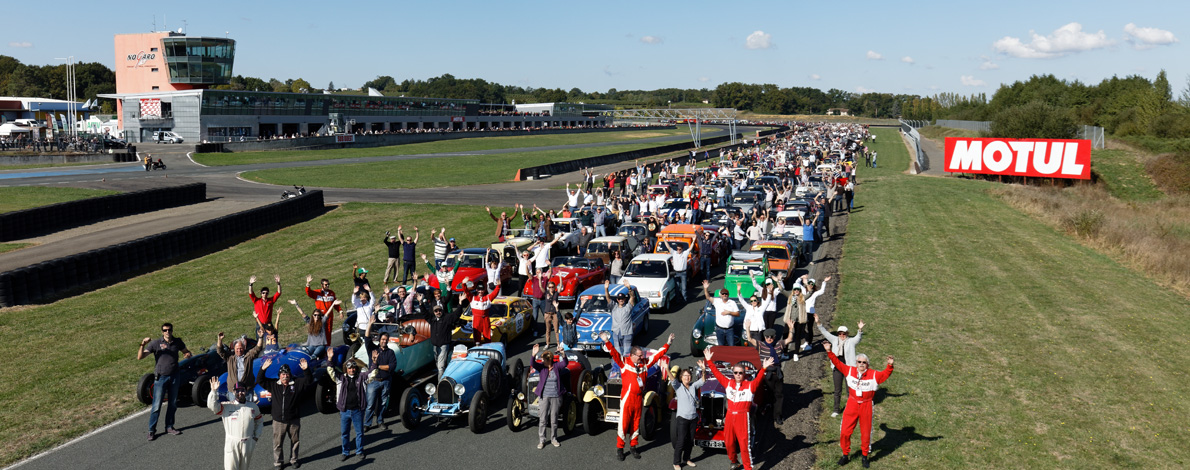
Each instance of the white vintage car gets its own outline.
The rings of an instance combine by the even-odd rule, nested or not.
[[[665,311],[670,311],[677,293],[671,261],[672,254],[653,254],[643,254],[636,257],[628,264],[622,279],[639,291],[640,295],[649,300],[650,308]]]

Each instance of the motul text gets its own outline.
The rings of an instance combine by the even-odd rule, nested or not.
[[[1091,142],[1087,140],[1061,140],[974,138],[945,138],[945,171],[952,172],[1059,178],[1090,179]]]

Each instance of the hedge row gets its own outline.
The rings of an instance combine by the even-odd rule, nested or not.
[[[193,183],[179,186],[138,191],[66,202],[0,214],[0,241],[20,240],[81,226],[104,220],[203,202],[206,200],[206,183]]]

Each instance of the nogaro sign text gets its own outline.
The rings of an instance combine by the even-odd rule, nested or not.
[[[1017,139],[984,138],[945,138],[945,172],[1060,178],[1090,179],[1091,140]]]

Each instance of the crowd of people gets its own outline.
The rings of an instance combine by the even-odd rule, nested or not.
[[[533,352],[558,350],[532,365],[542,376],[537,396],[545,398],[537,448],[560,445],[554,432],[559,407],[548,399],[560,396],[559,364],[565,365],[565,350],[576,347],[576,327],[582,310],[562,311],[558,288],[550,275],[551,258],[562,253],[556,220],[572,217],[580,221],[580,236],[572,248],[580,253],[594,236],[617,233],[619,225],[642,224],[641,252],[653,252],[659,242],[672,254],[673,271],[685,274],[689,266],[681,248],[657,239],[661,229],[672,223],[703,224],[708,242],[716,238],[738,250],[784,232],[772,215],[798,203],[804,210],[797,223],[804,231],[794,233],[812,246],[832,236],[831,215],[853,208],[857,162],[867,160],[869,135],[863,126],[833,124],[801,125],[783,135],[724,152],[705,169],[693,157],[635,164],[632,168],[601,175],[585,168],[582,182],[565,190],[565,201],[555,210],[515,205],[512,212],[487,213],[495,224],[494,240],[503,243],[514,229],[527,230],[536,240],[524,247],[512,246],[516,257],[504,258],[488,248],[481,263],[487,280],[453,277],[465,259],[446,227],[430,230],[434,258],[420,255],[425,271],[418,273],[416,252],[421,230],[386,232],[383,239],[388,259],[379,288],[371,286],[367,269],[353,263],[351,294],[342,300],[324,277],[319,288],[309,287],[315,277],[307,275],[305,293],[315,304],[309,316],[295,299],[289,300],[305,324],[305,348],[313,358],[333,358],[331,330],[344,319],[343,303],[354,306],[356,331],[368,348],[370,361],[347,360],[341,369],[328,368],[335,385],[340,421],[342,459],[364,456],[364,434],[384,423],[395,360],[383,326],[413,315],[428,320],[439,380],[451,356],[452,333],[461,316],[470,313],[474,345],[493,340],[487,312],[501,291],[529,292],[543,344],[533,345]],[[753,468],[751,411],[757,387],[767,387],[776,425],[783,422],[784,363],[810,353],[816,343],[811,324],[816,325],[833,371],[834,417],[842,416],[840,441],[844,465],[850,457],[851,434],[859,424],[863,467],[868,467],[873,393],[892,371],[891,355],[884,370],[871,370],[868,356],[857,351],[865,323],[860,321],[854,335],[843,325],[832,332],[820,323],[817,302],[833,277],[798,276],[788,289],[784,274],[753,281],[756,294],[731,300],[726,289],[711,291],[710,252],[692,252],[691,262],[701,264],[701,285],[679,284],[680,300],[694,299],[689,290],[701,291],[716,321],[716,345],[738,344],[732,324],[743,315],[745,341],[763,357],[754,377],[748,378],[746,363],[732,364],[730,378],[715,366],[713,347],[690,368],[679,368],[669,379],[677,405],[674,416],[673,467],[694,466],[690,456],[699,409],[699,389],[712,377],[724,385],[728,402],[724,425],[727,452],[732,468]],[[252,276],[248,288],[258,340],[252,349],[244,336],[225,349],[221,332],[216,346],[227,367],[228,401],[219,401],[212,392],[206,406],[223,418],[226,431],[225,468],[245,468],[262,430],[260,409],[246,398],[255,383],[271,391],[275,466],[284,466],[284,437],[290,438],[289,465],[299,467],[300,417],[295,407],[311,376],[283,367],[275,380],[253,370],[253,360],[282,343],[277,337],[283,283],[274,275],[275,290],[256,287]],[[604,287],[613,325],[600,336],[623,378],[615,456],[640,458],[637,442],[643,382],[657,360],[666,355],[675,335],[647,359],[630,320],[637,290],[616,288],[631,252],[614,252]],[[168,396],[165,431],[173,435],[178,360],[191,354],[167,322],[159,339],[144,338],[137,357],[157,357],[149,438],[154,441],[164,394]],[[735,195],[749,189],[763,194],[750,210],[721,212],[717,209],[735,207]],[[515,273],[510,287],[498,281],[507,262]],[[819,180],[824,190],[799,195]],[[683,200],[686,210],[672,210],[672,201]],[[839,401],[848,389],[845,407]]]

